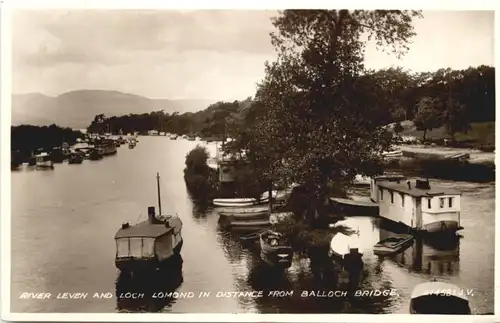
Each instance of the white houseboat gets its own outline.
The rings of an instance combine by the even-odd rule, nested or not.
[[[35,156],[36,162],[36,167],[39,168],[53,168],[53,162],[49,154],[45,152],[43,152]]]
[[[450,232],[454,232],[461,229],[460,218],[461,192],[450,189],[435,187],[431,187],[428,180],[417,180],[416,181],[384,180],[373,181],[371,189],[373,194],[376,189],[375,199],[379,204],[379,213],[380,217],[387,219],[396,223],[401,223],[414,230],[432,233],[445,231]]]

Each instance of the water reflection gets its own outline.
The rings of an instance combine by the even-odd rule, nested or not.
[[[419,236],[415,238],[413,245],[402,252],[390,258],[394,262],[403,267],[407,268],[412,272],[425,274],[431,276],[458,276],[460,269],[459,262],[460,236],[446,236],[424,237]],[[388,238],[399,233],[380,227],[380,240]]]
[[[176,300],[174,295],[167,295],[176,291],[183,284],[183,277],[182,272],[183,260],[180,255],[173,257],[164,268],[156,271],[145,273],[136,273],[132,274],[124,272],[120,272],[115,282],[117,304],[116,305],[117,310],[123,312],[158,312],[170,307]]]

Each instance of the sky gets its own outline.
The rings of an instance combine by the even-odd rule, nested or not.
[[[274,30],[270,18],[276,15],[276,11],[207,11],[153,10],[149,11],[125,10],[44,10],[19,10],[12,15],[12,93],[41,93],[52,96],[79,89],[115,90],[145,96],[149,98],[235,100],[255,95],[256,83],[264,77],[264,62],[274,60],[276,54],[270,42],[269,33]],[[376,69],[398,66],[414,71],[430,71],[448,67],[459,69],[481,65],[494,65],[494,11],[423,11],[424,17],[414,22],[416,35],[412,40],[409,52],[401,59],[377,50],[372,42],[367,45],[365,56],[365,67]]]

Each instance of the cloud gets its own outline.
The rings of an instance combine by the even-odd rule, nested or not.
[[[150,53],[154,57],[162,56],[165,60],[178,60],[180,56],[193,51],[208,51],[220,53],[237,52],[244,54],[265,54],[273,51],[268,35],[273,29],[269,18],[276,13],[264,11],[196,11],[191,12],[166,10],[59,10],[27,11],[16,11],[13,17],[13,48],[16,63],[37,66],[51,66],[64,63],[87,64],[104,64],[109,65],[131,63],[139,52],[145,60]]]

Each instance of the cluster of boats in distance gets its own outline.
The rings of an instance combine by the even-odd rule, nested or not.
[[[120,136],[102,135],[89,135],[84,139],[77,142],[74,146],[70,147],[66,142],[60,147],[56,147],[50,150],[39,149],[31,154],[33,155],[25,160],[18,158],[16,152],[12,152],[11,163],[11,169],[16,170],[20,169],[22,165],[33,166],[37,169],[54,169],[54,165],[58,163],[63,163],[66,159],[69,164],[81,164],[85,159],[92,160],[99,160],[106,156],[117,154],[117,147],[128,144],[129,149],[133,149],[137,144],[138,141],[136,136],[128,136],[124,137]]]

